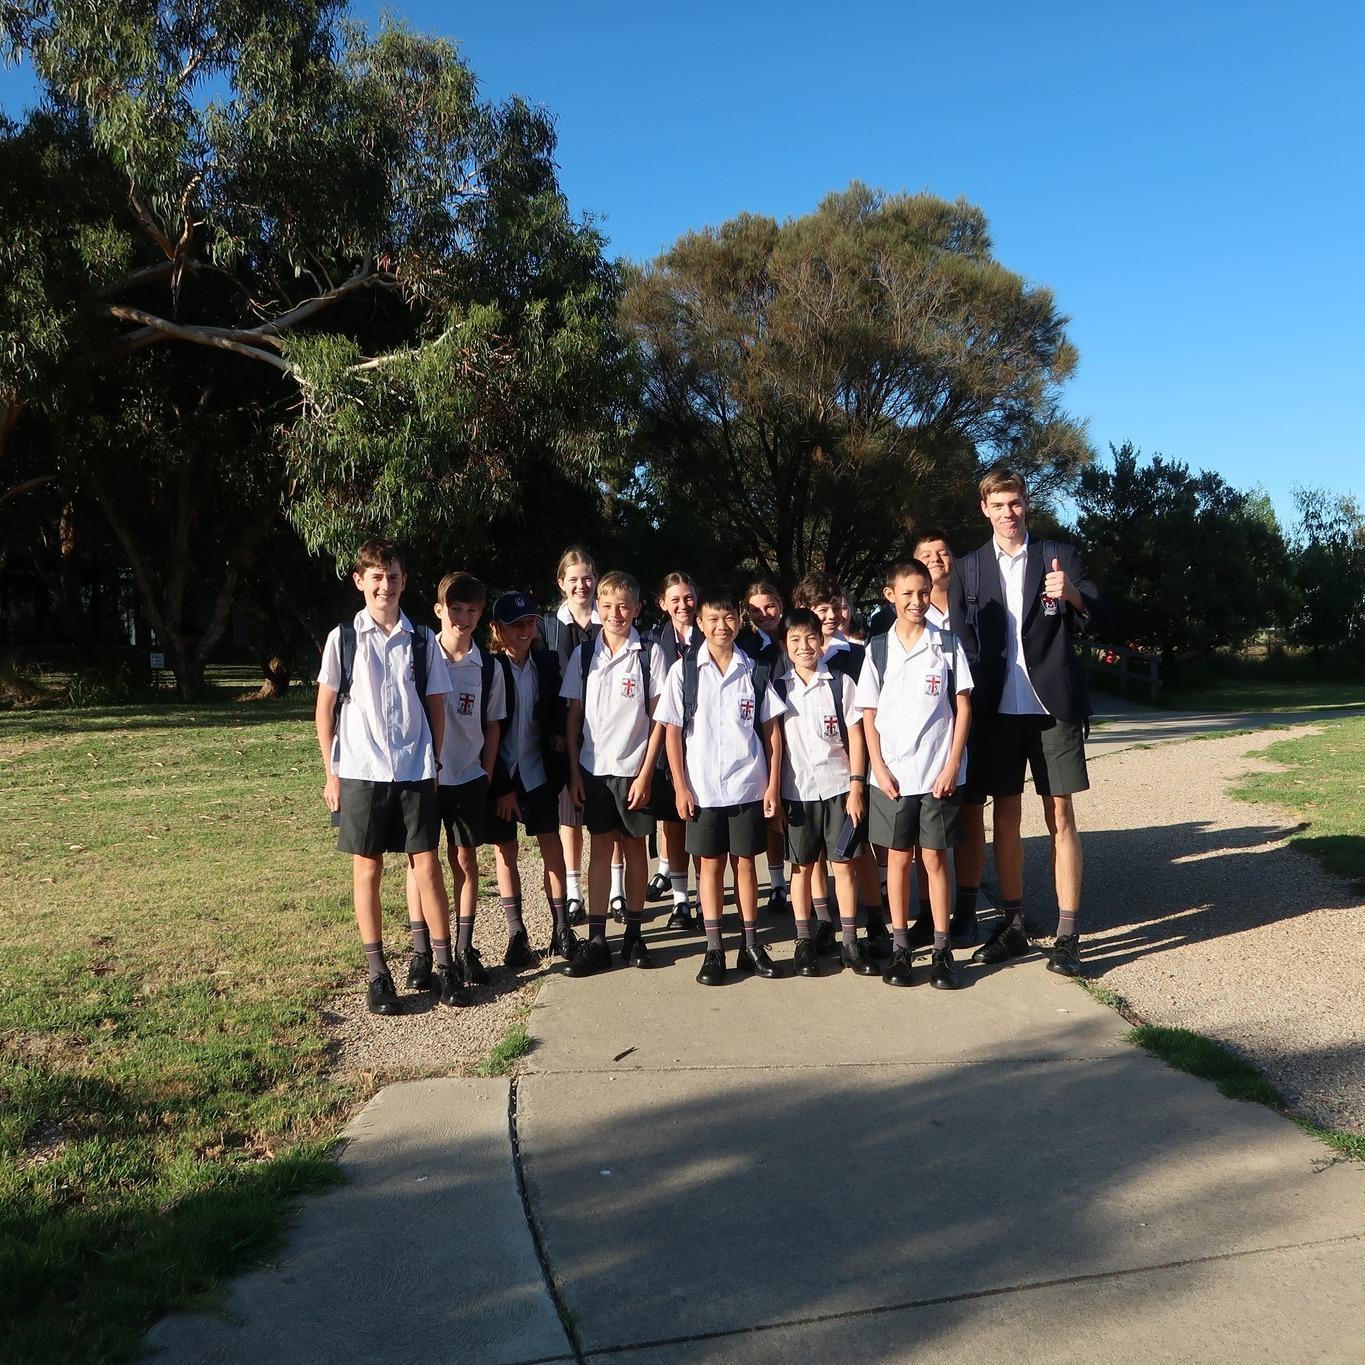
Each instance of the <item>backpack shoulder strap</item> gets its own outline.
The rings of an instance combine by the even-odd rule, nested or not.
[[[588,677],[591,669],[592,660],[596,647],[596,637],[590,637],[579,646],[581,679],[581,687],[584,705],[586,706],[586,694]]]
[[[556,612],[548,611],[543,613],[541,618],[542,630],[546,645],[551,651],[558,652],[560,629],[561,623]]]
[[[766,690],[772,675],[772,661],[770,656],[762,656],[753,664],[751,674],[755,697],[755,725],[761,725],[762,705]]]
[[[699,663],[697,651],[688,648],[682,655],[683,679],[683,733],[687,734],[696,712],[698,701],[698,675]]]
[[[642,700],[647,714],[649,702],[651,679],[651,657],[653,645],[653,641],[642,638],[639,656],[642,678]]]
[[[353,621],[344,621],[339,624],[340,667],[341,673],[333,713],[334,733],[338,731],[342,704],[349,696],[354,672],[354,666],[357,648],[357,633]]]
[[[848,733],[842,694],[843,690],[843,679],[841,675],[831,671],[829,678],[829,684],[840,738],[846,752],[849,746]]]
[[[879,684],[884,681],[887,667],[889,631],[875,636],[869,642],[868,649],[877,671]]]
[[[486,732],[488,721],[488,708],[493,677],[494,657],[491,652],[486,649],[481,649],[480,655],[481,688],[480,705],[481,727]]]
[[[965,559],[965,602],[969,620],[974,621],[978,610],[980,583],[980,549],[969,552]]]
[[[940,629],[940,645],[946,663],[949,698],[950,706],[955,707],[956,692],[955,679],[955,657],[957,645],[957,639],[952,629]]]
[[[418,697],[419,705],[424,707],[426,699],[429,679],[429,669],[428,650],[430,635],[426,627],[418,627],[414,629],[412,645],[414,676],[414,681]]]
[[[495,656],[502,672],[504,685],[506,714],[504,718],[504,727],[509,726],[515,713],[516,699],[516,689],[509,657],[504,653],[500,653]]]

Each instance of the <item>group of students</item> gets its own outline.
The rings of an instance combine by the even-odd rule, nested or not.
[[[669,573],[657,592],[662,625],[641,633],[641,587],[624,571],[599,575],[585,550],[566,550],[555,574],[564,600],[548,613],[527,593],[505,592],[491,604],[488,650],[474,639],[487,605],[484,584],[465,571],[441,579],[434,606],[440,634],[413,626],[398,604],[407,579],[400,549],[388,541],[367,542],[354,569],[365,607],[328,637],[320,670],[316,722],[339,849],[352,855],[355,910],[368,968],[368,1008],[381,1015],[402,1010],[384,955],[379,890],[385,852],[405,853],[411,954],[406,984],[457,1007],[489,976],[473,943],[480,844],[493,844],[508,935],[503,965],[516,970],[537,961],[525,927],[517,854],[519,827],[538,841],[554,928],[550,949],[576,978],[610,968],[609,919],[623,925],[616,948],[623,966],[654,966],[643,929],[647,901],[672,898],[668,930],[706,935],[697,981],[717,986],[728,972],[721,934],[728,870],[743,930],[733,969],[769,979],[785,974],[759,938],[757,857],[767,858],[770,910],[794,919],[793,973],[819,977],[823,958],[898,987],[913,984],[913,949],[930,947],[929,984],[947,990],[962,984],[951,949],[977,944],[977,896],[984,859],[984,799],[992,797],[1003,920],[972,961],[996,964],[1031,950],[1023,925],[1019,800],[1028,763],[1052,834],[1060,919],[1048,967],[1074,976],[1081,861],[1070,796],[1085,787],[1084,685],[1070,639],[1100,603],[1072,547],[1029,542],[1026,485],[1016,472],[997,468],[981,484],[981,509],[995,532],[986,546],[957,562],[944,534],[927,527],[885,575],[884,604],[867,645],[847,637],[848,600],[836,581],[817,573],[796,584],[789,607],[772,583],[753,582],[742,596]],[[439,860],[440,827],[446,828],[452,897]],[[586,896],[580,874],[584,828],[589,836]],[[689,868],[696,867],[697,906],[689,898]]]

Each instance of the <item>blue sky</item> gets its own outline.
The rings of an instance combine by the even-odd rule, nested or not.
[[[1354,4],[1181,3],[928,6],[921,3],[693,3],[685,6],[603,3],[452,6],[408,0],[387,6],[419,29],[458,37],[487,97],[521,94],[557,116],[563,183],[576,209],[597,214],[616,254],[649,258],[687,229],[717,223],[742,210],[796,216],[851,180],[972,200],[987,213],[999,259],[1056,294],[1082,358],[1066,397],[1071,412],[1087,419],[1097,448],[1125,440],[1221,473],[1238,486],[1264,485],[1286,517],[1296,482],[1365,493],[1362,225],[1365,211],[1358,62],[1365,40],[1365,6]],[[0,73],[0,99],[12,113],[23,99],[23,76]],[[356,13],[372,19],[380,6],[357,3]]]

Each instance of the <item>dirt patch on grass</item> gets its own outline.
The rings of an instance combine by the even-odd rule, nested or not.
[[[507,939],[506,920],[497,899],[483,898],[476,917],[474,941],[492,981],[489,986],[470,989],[471,1006],[452,1009],[440,1005],[435,994],[408,992],[404,986],[409,958],[407,945],[396,939],[386,945],[387,958],[405,1013],[395,1017],[378,1016],[368,1013],[363,970],[358,966],[354,986],[330,1000],[322,1011],[336,1071],[380,1084],[421,1077],[471,1074],[531,1005],[550,964],[544,957],[538,967],[514,972],[501,965]],[[547,951],[552,927],[551,913],[538,889],[527,896],[523,916],[534,949]],[[540,862],[523,854],[523,883],[528,889],[539,882]]]

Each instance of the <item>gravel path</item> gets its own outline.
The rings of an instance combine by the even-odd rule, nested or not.
[[[1299,1112],[1329,1126],[1365,1133],[1365,905],[1346,883],[1324,872],[1315,860],[1286,846],[1298,818],[1285,810],[1235,800],[1226,793],[1247,772],[1276,770],[1259,752],[1285,733],[1261,732],[1105,754],[1092,761],[1092,790],[1076,801],[1086,860],[1083,937],[1088,976],[1119,994],[1149,1023],[1190,1028],[1219,1040],[1256,1063]],[[1037,801],[1025,800],[1030,916],[1048,923],[1055,910]]]
[[[406,1012],[397,1018],[369,1015],[363,993],[357,986],[334,998],[324,1012],[324,1021],[334,1042],[336,1067],[341,1071],[371,1075],[378,1083],[432,1076],[471,1074],[529,1006],[550,963],[544,958],[540,968],[513,972],[500,965],[507,940],[506,921],[496,893],[485,876],[475,924],[475,943],[492,978],[490,986],[472,989],[473,1005],[452,1010],[439,1005],[431,995],[406,993],[403,985],[408,964],[403,912],[390,902],[402,897],[402,880],[385,875],[387,949],[390,967]],[[534,846],[523,846],[520,860],[524,892],[523,916],[533,947],[544,952],[550,940],[551,916],[540,886],[542,864]],[[492,857],[490,849],[483,872],[491,875]]]

